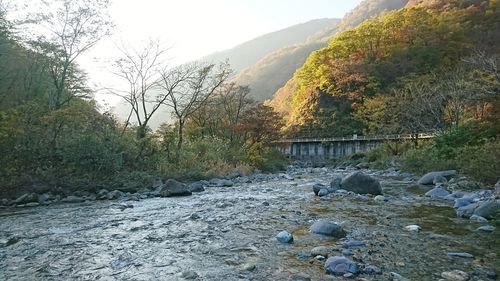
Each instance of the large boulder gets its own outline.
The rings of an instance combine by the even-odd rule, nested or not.
[[[473,214],[479,216],[483,217],[487,219],[493,219],[499,217],[500,217],[500,202],[494,201],[493,200],[489,201],[483,202],[475,209]]]
[[[455,170],[449,170],[447,171],[438,171],[430,172],[426,174],[419,179],[418,184],[423,185],[429,185],[434,184],[434,180],[437,178],[439,179],[444,178],[448,180],[457,174]]]
[[[356,172],[349,175],[342,180],[341,185],[342,189],[360,194],[365,194],[382,195],[382,189],[380,184],[378,180],[372,177],[361,172]]]
[[[356,263],[351,260],[341,256],[335,256],[328,258],[325,263],[325,271],[328,273],[336,275],[343,275],[349,273],[356,274],[358,271],[358,267]]]
[[[199,182],[194,182],[190,184],[189,185],[188,187],[191,192],[201,192],[205,191],[204,185],[202,181],[197,181]]]
[[[320,221],[316,221],[310,228],[310,231],[313,233],[338,238],[342,238],[346,236],[346,233],[340,225],[323,220],[318,220]]]
[[[160,196],[163,197],[171,197],[184,196],[188,196],[192,195],[192,192],[191,192],[189,187],[185,184],[177,181],[173,179],[168,179],[165,183],[161,188],[159,192]]]

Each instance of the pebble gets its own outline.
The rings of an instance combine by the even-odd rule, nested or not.
[[[495,227],[491,225],[485,225],[480,227],[479,226],[476,230],[478,231],[485,232],[493,232],[495,229]]]
[[[469,275],[465,272],[458,270],[454,270],[450,271],[444,272],[440,276],[449,281],[466,281],[469,279]]]
[[[343,247],[346,248],[352,248],[361,247],[365,246],[365,242],[357,240],[347,240],[343,242]]]
[[[370,265],[369,265],[364,268],[363,273],[368,274],[380,274],[382,273],[381,269],[376,266]]]
[[[447,255],[451,257],[455,257],[468,258],[473,258],[475,257],[471,254],[464,252],[448,252]]]
[[[417,225],[409,225],[405,227],[405,230],[412,232],[419,232],[421,229],[421,227]]]
[[[292,243],[293,241],[293,235],[286,231],[282,231],[276,235],[276,238],[279,242],[284,243]]]

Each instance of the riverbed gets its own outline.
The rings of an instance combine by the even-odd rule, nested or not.
[[[475,230],[481,224],[457,217],[450,202],[423,197],[424,189],[415,185],[414,179],[367,171],[379,179],[389,201],[376,201],[372,196],[338,193],[319,198],[311,190],[315,183],[328,184],[335,175],[342,176],[349,172],[344,170],[318,169],[292,172],[293,180],[272,176],[259,182],[238,183],[231,187],[207,187],[205,191],[188,197],[143,199],[138,201],[92,201],[74,204],[57,204],[27,208],[13,208],[0,210],[0,240],[4,242],[0,249],[0,280],[287,280],[344,280],[344,278],[325,274],[324,261],[302,255],[317,246],[326,246],[332,249],[330,255],[346,255],[362,267],[372,265],[382,269],[382,274],[376,275],[360,274],[355,277],[367,280],[393,280],[395,273],[410,280],[439,280],[442,272],[457,269],[468,273],[471,280],[487,280],[488,273],[500,271],[500,231],[485,234]],[[363,241],[366,245],[345,251],[341,239],[323,237],[309,232],[309,226],[320,218],[343,225],[348,238]],[[274,236],[283,229],[294,235],[294,244],[283,244],[278,242]],[[449,257],[447,252],[468,252],[473,258]],[[405,226],[413,224],[421,226],[421,232],[405,231]]]

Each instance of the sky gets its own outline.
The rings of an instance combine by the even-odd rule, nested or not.
[[[212,53],[230,48],[264,34],[314,19],[325,18],[340,18],[347,12],[356,6],[362,0],[139,0],[113,0],[110,9],[110,16],[115,25],[114,33],[110,38],[105,38],[93,49],[80,58],[79,62],[83,69],[89,73],[90,82],[94,84],[99,88],[108,87],[119,87],[109,71],[109,63],[117,54],[116,45],[122,42],[137,46],[151,38],[158,39],[166,45],[170,47],[169,51],[172,65],[188,62]],[[97,95],[96,100],[102,103],[115,104],[117,100],[105,95]]]

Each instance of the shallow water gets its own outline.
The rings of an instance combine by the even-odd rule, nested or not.
[[[15,236],[20,240],[12,245],[0,247],[0,280],[182,280],[182,271],[195,271],[201,280],[309,280],[343,280],[324,273],[323,262],[312,259],[301,260],[296,256],[299,251],[310,251],[314,246],[341,246],[341,241],[308,233],[308,228],[316,219],[328,219],[343,225],[351,239],[364,240],[367,246],[352,250],[353,259],[359,263],[379,266],[384,273],[378,276],[360,275],[370,280],[389,280],[390,272],[396,272],[412,280],[437,280],[443,271],[458,269],[472,273],[481,267],[489,270],[500,269],[499,231],[487,234],[474,232],[479,225],[456,217],[450,202],[437,202],[422,198],[420,193],[411,188],[412,184],[393,178],[380,178],[385,192],[394,196],[389,202],[377,202],[362,196],[331,196],[321,199],[313,195],[312,186],[315,182],[327,183],[332,176],[332,172],[323,174],[304,174],[294,181],[279,180],[250,184],[239,184],[232,187],[209,187],[206,192],[180,198],[158,198],[126,202],[134,206],[121,211],[119,201],[104,201],[75,204],[63,204],[23,209],[0,210],[0,240],[5,241]],[[282,229],[294,234],[294,243],[290,245],[279,244],[274,237]],[[446,252],[464,252],[474,253],[475,259],[449,258]],[[421,233],[410,233],[404,230],[404,225],[417,224],[423,228]],[[478,274],[472,276],[472,280],[486,279]],[[254,270],[245,270],[250,265],[256,265]]]

